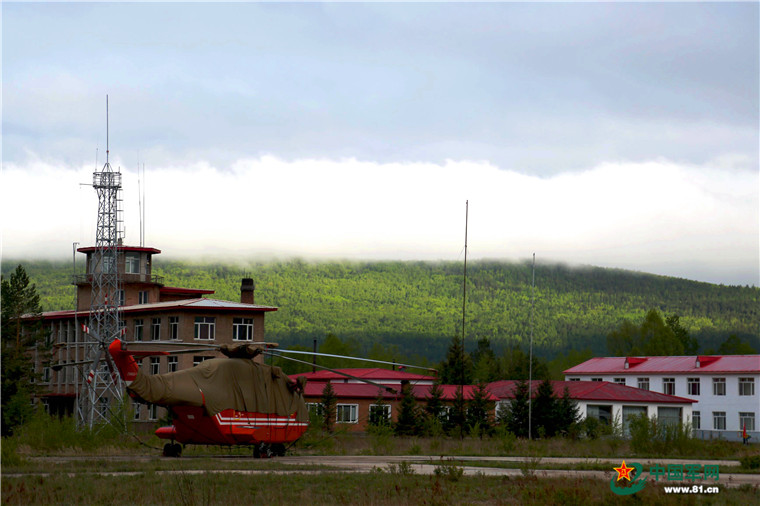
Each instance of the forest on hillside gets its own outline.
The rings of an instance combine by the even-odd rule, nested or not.
[[[401,356],[420,356],[432,361],[442,360],[453,337],[462,333],[463,268],[461,262],[344,261],[310,262],[299,260],[245,264],[207,263],[155,259],[152,272],[164,277],[165,285],[217,290],[212,298],[239,301],[240,279],[247,275],[256,281],[255,303],[280,307],[278,311],[267,316],[267,339],[281,342],[284,346],[311,346],[314,339],[322,340],[330,333],[352,344],[358,352],[366,352],[378,344],[398,351]],[[730,335],[736,335],[760,350],[760,288],[719,285],[613,269],[591,267],[573,268],[561,265],[538,265],[536,269],[535,307],[533,332],[536,354],[550,359],[573,350],[589,350],[596,355],[607,354],[607,335],[626,320],[640,322],[651,308],[666,314],[680,316],[681,323],[698,342],[701,350],[714,349]],[[494,351],[499,353],[508,347],[527,345],[530,334],[531,298],[531,266],[529,262],[476,261],[468,264],[465,347],[473,351],[479,339],[488,338]],[[72,266],[66,262],[7,260],[1,265],[4,276],[21,263],[37,287],[44,310],[67,309],[75,306],[75,291],[71,282]]]

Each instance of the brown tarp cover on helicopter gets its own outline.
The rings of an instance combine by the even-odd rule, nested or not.
[[[308,414],[302,393],[294,392],[287,376],[277,367],[257,363],[250,359],[236,358],[219,358],[206,360],[190,369],[159,375],[148,375],[140,372],[128,388],[147,402],[168,406],[178,405],[203,406],[211,417],[226,409],[289,416],[296,412],[298,421],[308,421]]]

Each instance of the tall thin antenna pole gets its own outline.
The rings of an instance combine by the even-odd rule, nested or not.
[[[529,441],[532,440],[532,369],[533,347],[534,319],[535,299],[534,300],[535,284],[535,253],[533,253],[532,274],[531,305],[530,330],[529,369],[529,397],[528,401],[529,407],[529,425],[528,429]]]
[[[146,204],[146,196],[145,191],[146,187],[145,172],[145,164],[143,161],[142,176],[142,180],[143,184],[142,191],[142,242],[141,246],[145,246],[145,238],[146,224],[145,220],[146,212],[145,214]]]
[[[466,204],[466,212],[465,235],[464,260],[463,294],[462,325],[461,359],[460,380],[460,384],[464,385],[465,368],[464,355],[465,332],[466,314],[466,293],[467,271],[467,259],[468,237],[468,212],[469,206],[467,199]]]
[[[106,102],[107,124],[107,141],[106,150],[107,158],[106,163],[110,162],[109,161],[109,114],[108,99],[108,95],[106,95]]]

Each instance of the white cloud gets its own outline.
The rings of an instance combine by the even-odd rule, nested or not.
[[[286,161],[273,157],[240,160],[225,169],[200,162],[192,166],[147,168],[147,244],[162,249],[167,256],[223,255],[228,257],[287,256],[342,258],[460,259],[464,237],[464,202],[470,201],[469,244],[472,258],[525,258],[535,251],[540,258],[626,268],[718,282],[758,284],[758,176],[756,172],[682,165],[664,160],[645,163],[606,163],[588,170],[541,178],[503,170],[484,162],[450,161],[444,164],[420,163],[375,163],[351,159]],[[97,200],[92,188],[78,184],[91,182],[93,167],[63,168],[38,161],[25,166],[6,164],[3,174],[2,207],[5,257],[64,257],[70,254],[70,242],[93,243]],[[137,175],[133,170],[123,170],[126,243],[137,244],[139,237]]]

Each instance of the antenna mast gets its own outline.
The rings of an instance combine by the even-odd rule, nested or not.
[[[463,302],[462,317],[461,360],[460,385],[464,385],[465,379],[464,345],[465,339],[466,308],[466,293],[467,271],[467,258],[468,236],[468,211],[469,207],[468,200],[466,200],[466,211],[465,234],[464,257],[463,289]]]
[[[93,185],[99,198],[95,250],[92,254],[88,268],[88,276],[92,285],[89,321],[86,325],[84,340],[85,357],[93,362],[89,372],[85,377],[77,401],[77,423],[80,428],[87,427],[92,428],[96,423],[108,422],[112,403],[121,399],[123,390],[120,377],[115,371],[106,348],[120,333],[121,282],[118,265],[118,247],[122,241],[123,235],[120,205],[121,173],[112,169],[109,158],[108,97],[106,95],[107,137],[106,162],[101,171],[93,173]]]
[[[534,315],[535,301],[534,297],[535,287],[535,252],[533,253],[532,274],[531,305],[530,329],[529,360],[529,396],[528,400],[529,414],[529,422],[528,429],[529,441],[532,440],[532,376],[533,341],[534,323]]]

